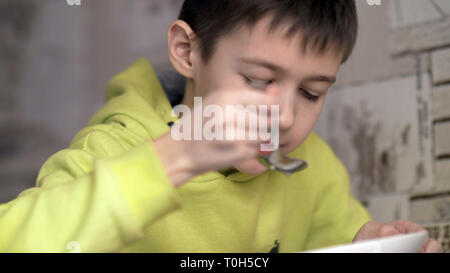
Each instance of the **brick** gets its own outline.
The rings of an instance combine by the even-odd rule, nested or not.
[[[417,0],[392,0],[387,3],[388,6],[391,28],[395,29],[398,28],[412,26],[429,22],[436,21],[442,18],[442,14],[437,10],[435,5],[431,1]]]
[[[434,133],[435,157],[445,157],[450,156],[450,122],[440,122],[435,124],[434,129]]]
[[[441,197],[427,198],[415,200],[411,201],[410,211],[411,213],[411,220],[415,222],[424,223],[450,221],[450,196],[443,196]]]
[[[450,82],[450,48],[446,49],[444,49],[436,51],[432,53],[432,75],[433,83],[436,84],[440,84],[448,82]]]
[[[449,192],[450,190],[450,160],[436,160],[433,165],[434,179],[435,187],[433,191],[434,192]]]
[[[382,49],[383,46],[374,46],[368,50],[369,46],[361,50],[366,53],[370,50],[371,54],[365,57],[360,53],[356,52],[355,59],[351,58],[348,63],[345,64],[339,72],[337,82],[334,88],[341,88],[350,85],[362,84],[373,81],[382,81],[402,76],[415,75],[417,72],[418,57],[420,62],[420,72],[424,73],[429,71],[431,66],[429,53],[424,53],[417,56],[408,55],[395,58],[391,58],[387,49]]]
[[[447,86],[444,86],[433,89],[432,94],[432,120],[437,121],[445,119],[450,119],[450,85],[445,85]]]
[[[409,219],[409,195],[403,194],[392,194],[388,195],[381,195],[371,196],[368,201],[368,209],[371,215],[372,219],[383,222],[388,222],[396,220],[405,220]]]
[[[447,30],[450,28],[450,19],[447,19],[440,21],[408,28],[397,29],[391,32],[389,41],[391,52],[394,56],[421,51],[429,50],[450,45],[450,31]]]

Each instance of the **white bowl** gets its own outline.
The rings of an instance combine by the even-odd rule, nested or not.
[[[411,234],[399,235],[388,237],[373,239],[371,240],[361,241],[354,243],[315,250],[304,252],[307,253],[417,253],[420,249],[424,243],[428,233],[425,231],[422,232],[412,233]]]

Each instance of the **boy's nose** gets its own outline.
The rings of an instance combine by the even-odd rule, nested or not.
[[[287,91],[282,94],[282,101],[280,107],[280,111],[279,124],[280,130],[286,130],[290,128],[293,125],[294,121],[294,108],[295,96],[295,92],[291,91]]]

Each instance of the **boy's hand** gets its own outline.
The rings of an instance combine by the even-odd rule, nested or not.
[[[258,108],[259,105],[268,105],[267,118],[267,128],[270,128],[270,106],[276,104],[278,99],[276,90],[266,92],[249,90],[226,90],[213,92],[203,99],[203,109],[208,105],[215,105],[221,108],[224,116],[221,122],[225,140],[206,140],[203,135],[202,140],[194,140],[193,134],[194,126],[191,126],[192,134],[191,140],[183,140],[177,141],[173,139],[169,133],[154,141],[154,144],[162,162],[165,167],[175,186],[180,186],[196,175],[229,167],[253,161],[253,167],[257,164],[259,168],[266,168],[255,159],[260,155],[260,146],[263,142],[258,132],[259,128],[253,126],[249,126],[249,112],[245,113],[247,118],[244,126],[240,126],[236,119],[237,115],[227,115],[226,106],[232,106],[241,105],[245,108],[249,105],[254,105]],[[245,133],[245,140],[226,140],[227,130],[231,129],[231,124],[235,132],[240,131]],[[249,140],[249,136],[251,132],[258,137],[257,140]],[[252,113],[255,119],[259,120],[260,113]],[[194,117],[192,114],[191,119],[192,125],[194,122]],[[203,118],[203,124],[207,122],[207,118]],[[193,108],[190,113],[194,113]]]
[[[353,241],[354,242],[383,237],[393,236],[396,235],[413,233],[423,231],[427,231],[422,227],[415,223],[407,221],[395,221],[387,223],[382,223],[374,221],[370,221],[363,226],[358,232]],[[439,253],[443,252],[442,246],[435,240],[428,237],[427,238],[419,253]]]

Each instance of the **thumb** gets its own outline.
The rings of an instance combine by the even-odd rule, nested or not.
[[[256,159],[251,159],[243,162],[236,165],[235,168],[241,172],[250,175],[258,175],[263,173],[268,169],[258,161],[258,159],[254,158]]]

